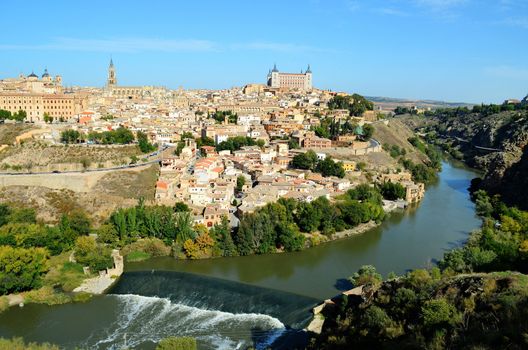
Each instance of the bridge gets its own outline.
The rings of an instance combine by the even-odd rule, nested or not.
[[[504,151],[502,149],[494,148],[479,146],[471,144],[471,141],[460,138],[455,136],[456,137],[450,137],[456,139],[457,141],[470,144],[472,146],[477,149],[492,152],[500,152]]]

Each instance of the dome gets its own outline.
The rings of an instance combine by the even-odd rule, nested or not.
[[[28,78],[30,78],[35,77],[33,78],[38,78],[38,77],[32,70],[32,72],[29,76],[28,74]]]
[[[43,74],[42,73],[42,78],[49,77],[49,74],[47,69],[46,68]]]

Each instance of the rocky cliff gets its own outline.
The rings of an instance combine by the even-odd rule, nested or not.
[[[507,111],[492,113],[488,111],[480,112],[470,112],[464,109],[446,110],[437,112],[427,117],[422,117],[422,122],[417,124],[416,120],[407,122],[422,132],[429,135],[441,146],[452,151],[461,152],[466,163],[484,171],[481,187],[492,194],[500,194],[507,204],[515,205],[523,209],[528,209],[528,147],[528,110]]]

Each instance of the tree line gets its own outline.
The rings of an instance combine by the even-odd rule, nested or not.
[[[0,121],[11,120],[13,120],[17,122],[21,122],[25,120],[27,116],[27,112],[23,110],[19,110],[18,112],[12,113],[11,112],[6,110],[0,109]]]
[[[136,136],[128,129],[120,126],[118,129],[100,132],[93,131],[85,134],[73,129],[68,129],[61,132],[60,137],[62,143],[69,144],[74,144],[89,141],[98,144],[108,145],[113,144],[129,144],[133,142],[137,139],[138,143],[138,146],[142,153],[146,153],[151,152],[156,149],[156,145],[150,143],[147,136],[144,132],[138,131]]]

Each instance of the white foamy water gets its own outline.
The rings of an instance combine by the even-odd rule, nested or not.
[[[267,315],[250,313],[235,314],[216,310],[210,310],[172,302],[167,298],[149,297],[130,294],[123,295],[111,295],[107,297],[116,298],[118,302],[116,321],[103,332],[93,334],[82,344],[81,348],[118,350],[126,347],[133,348],[147,346],[169,336],[191,336],[197,339],[201,348],[210,349],[243,349],[250,345],[254,346],[258,349],[264,349],[282,334],[285,330],[285,326],[277,319]]]

